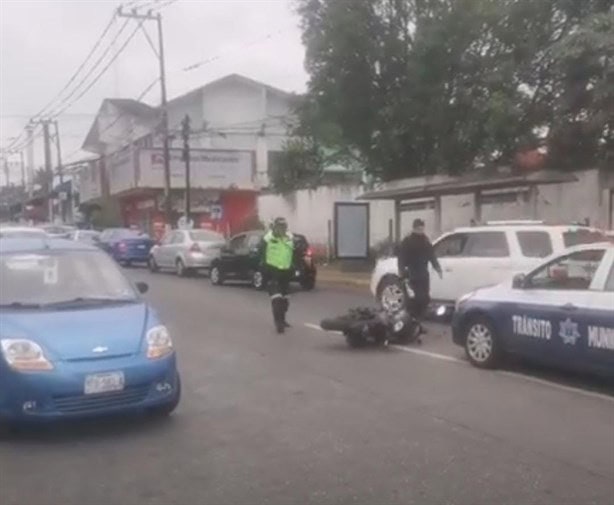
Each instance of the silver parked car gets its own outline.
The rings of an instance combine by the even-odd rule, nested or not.
[[[225,238],[220,234],[209,230],[198,229],[194,230],[172,230],[165,236],[160,243],[150,250],[149,267],[152,272],[156,272],[162,269],[174,269],[179,276],[184,276],[199,270],[209,270],[212,260],[219,256],[221,250],[225,245]]]
[[[93,245],[95,245],[100,242],[100,232],[93,230],[75,230],[70,233],[68,238],[71,240],[76,241],[87,243]]]

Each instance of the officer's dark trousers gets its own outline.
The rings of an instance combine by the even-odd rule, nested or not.
[[[286,324],[286,316],[289,306],[288,292],[291,272],[290,270],[282,270],[268,266],[268,291],[270,296],[273,316],[276,328],[282,331]]]
[[[414,293],[413,305],[410,309],[413,315],[419,319],[424,317],[430,302],[430,278],[427,273],[427,276],[414,277],[409,279],[409,284]]]

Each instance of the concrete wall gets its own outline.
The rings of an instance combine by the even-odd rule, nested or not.
[[[293,231],[306,234],[313,243],[326,244],[328,240],[328,221],[333,221],[334,201],[353,201],[365,191],[359,184],[349,186],[322,187],[315,190],[301,190],[288,196],[272,195],[260,195],[258,202],[260,218],[265,222],[277,216],[286,216]],[[569,223],[589,218],[591,225],[606,229],[614,222],[614,216],[610,216],[610,189],[604,187],[600,180],[598,170],[576,171],[578,182],[539,187],[538,206],[539,219],[551,222]],[[442,197],[442,232],[450,231],[457,227],[469,225],[474,215],[473,194]],[[521,192],[516,201],[503,203],[487,203],[482,205],[482,221],[513,219],[532,219],[530,204]],[[386,238],[389,232],[389,221],[395,216],[392,202],[384,201],[370,203],[370,240],[372,245]],[[433,210],[428,208],[403,212],[401,222],[402,235],[408,233],[415,218],[422,218],[426,223],[427,231],[431,236],[435,236]],[[427,182],[442,182],[448,178],[438,177],[412,179],[411,184],[423,184]],[[393,182],[385,187],[397,187],[407,184],[407,180]]]
[[[305,234],[313,244],[327,244],[329,240],[328,229],[328,222],[333,223],[334,209],[334,202],[354,201],[363,192],[362,187],[355,185],[347,186],[321,187],[315,190],[307,190],[299,191],[287,196],[271,195],[260,195],[258,202],[259,218],[266,223],[279,216],[284,216],[288,221],[291,230],[297,233]],[[388,235],[389,226],[388,221],[393,217],[393,204],[389,202],[375,202],[370,205],[371,244],[373,244],[385,239]]]

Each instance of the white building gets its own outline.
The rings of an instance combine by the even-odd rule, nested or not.
[[[193,210],[201,224],[231,232],[250,214],[256,214],[256,193],[268,184],[271,153],[281,151],[293,113],[295,95],[239,75],[233,74],[212,82],[168,102],[167,107],[169,130],[171,137],[171,198],[175,210],[181,213],[185,189],[184,164],[181,159],[181,123],[187,113],[191,121],[191,185],[195,194],[191,198],[196,204]],[[138,224],[147,229],[164,227],[161,199],[164,181],[161,159],[161,110],[131,99],[105,99],[84,141],[83,149],[100,155],[100,161],[92,164],[82,172],[82,201],[86,203],[106,195],[117,199],[125,224]],[[217,223],[212,223],[207,215],[214,205]],[[220,206],[224,209],[221,218],[218,210]]]

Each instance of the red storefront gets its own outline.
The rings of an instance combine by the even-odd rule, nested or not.
[[[196,228],[208,228],[229,236],[244,228],[245,224],[257,214],[257,193],[254,183],[255,170],[254,153],[250,151],[192,149],[190,153],[191,167],[190,216]],[[171,204],[173,211],[170,222],[166,222],[163,197],[164,159],[161,149],[131,147],[107,157],[106,163],[109,183],[109,194],[118,199],[124,224],[137,227],[157,237],[162,235],[166,226],[176,227],[180,218],[185,213],[185,163],[182,158],[182,150],[170,149]]]
[[[215,230],[225,235],[229,236],[242,230],[257,213],[257,192],[247,190],[233,190],[211,191],[196,190],[192,192],[191,205],[191,216],[195,228],[203,228]],[[157,238],[161,237],[167,224],[175,227],[179,218],[183,215],[184,203],[184,197],[183,192],[174,192],[172,197],[173,205],[173,215],[171,224],[166,222],[163,205],[163,192],[159,190],[139,190],[136,192],[120,197],[121,213],[125,225],[138,227]]]

